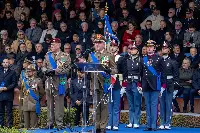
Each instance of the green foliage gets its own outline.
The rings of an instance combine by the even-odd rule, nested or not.
[[[14,128],[1,127],[0,129],[0,133],[32,133],[29,131],[29,132],[25,129],[22,129],[20,130],[13,127]]]

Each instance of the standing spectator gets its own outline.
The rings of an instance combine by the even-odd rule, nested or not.
[[[2,30],[0,33],[1,36],[0,41],[0,53],[4,53],[5,51],[5,46],[7,45],[11,46],[12,42],[13,42],[8,36],[8,32],[6,30]]]
[[[135,40],[135,36],[141,33],[140,32],[140,31],[136,29],[136,23],[129,21],[131,22],[128,22],[127,26],[127,30],[125,31],[122,39],[123,43],[122,45],[123,51],[123,52],[127,51],[127,49],[128,45],[134,41]]]
[[[56,30],[60,30],[60,25],[63,21],[64,23],[63,17],[62,19],[61,11],[58,9],[54,11],[53,14],[53,18],[52,19],[53,25]]]
[[[104,21],[99,21],[98,24],[97,28],[95,32],[97,34],[105,35],[104,34]]]
[[[74,32],[76,31],[76,20],[77,22],[76,18],[76,14],[75,10],[71,10],[70,13],[69,19],[68,22],[68,26],[71,31]]]
[[[160,29],[156,31],[156,37],[157,35],[156,39],[157,37],[156,43],[157,41],[157,44],[161,45],[165,39],[165,34],[167,30],[167,26],[166,21],[162,20],[160,22]]]
[[[182,64],[182,62],[184,58],[184,53],[182,52],[181,51],[180,45],[176,44],[173,46],[173,51],[170,56],[172,59],[177,61],[179,65],[179,68]]]
[[[15,20],[20,20],[20,16],[23,11],[25,13],[27,18],[28,18],[30,13],[30,10],[27,6],[26,8],[25,1],[24,0],[20,0],[19,3],[19,7],[16,7],[14,12],[14,16]]]
[[[41,15],[45,13],[50,20],[52,15],[51,9],[50,11],[47,7],[47,4],[45,0],[41,0],[40,2],[40,6],[37,8],[36,15],[35,17],[38,22],[41,18]]]
[[[52,35],[50,34],[46,34],[45,39],[43,40],[45,40],[42,44],[44,52],[47,53],[49,50],[51,46]]]
[[[15,64],[15,55],[13,54],[9,54],[11,55],[8,55],[9,64],[9,68],[14,71],[15,71],[17,79],[17,81],[18,81],[20,74],[20,67],[19,66]]]
[[[198,20],[195,19],[193,15],[194,15],[192,10],[191,9],[187,9],[185,13],[186,13],[186,15],[184,19],[183,20],[183,28],[184,30],[188,30],[189,29],[189,25],[192,23],[195,27],[197,30],[199,27]]]
[[[68,57],[69,55],[70,57],[71,59],[71,52],[70,54],[71,49],[71,45],[68,43],[67,42],[64,46],[64,53],[66,53]]]
[[[25,59],[26,59],[29,54],[27,51],[27,49],[26,44],[22,43],[19,45],[19,51],[16,56],[16,63],[21,69],[23,64],[23,63]]]
[[[72,54],[75,53],[75,48],[79,43],[80,45],[79,40],[79,38],[77,34],[74,34],[73,37],[73,41],[71,43],[71,52]]]
[[[197,49],[195,47],[191,47],[193,48],[190,48],[190,56],[188,58],[190,59],[191,65],[190,64],[191,68],[196,69],[198,68],[198,65],[200,61],[200,57],[198,53],[197,55]]]
[[[3,66],[0,70],[1,75],[0,76],[1,89],[0,98],[0,125],[1,127],[5,126],[4,123],[5,114],[6,112],[7,120],[7,126],[11,128],[13,126],[12,113],[14,94],[14,88],[16,87],[17,83],[16,73],[12,70],[9,67],[9,61],[8,59],[4,59],[2,65]],[[5,109],[6,107],[6,111],[5,113]]]
[[[136,23],[136,20],[132,18],[134,17],[130,16],[129,11],[126,9],[122,9],[122,15],[119,19],[118,21],[120,25],[120,28],[123,29],[127,27],[128,26],[128,22],[132,20],[133,21]],[[135,25],[136,25],[136,24],[135,23]]]
[[[183,112],[186,113],[187,111],[187,106],[189,99],[190,92],[192,87],[192,83],[191,85],[192,82],[193,70],[190,66],[191,62],[190,63],[190,59],[186,58],[183,61],[182,66],[179,70],[179,75],[180,85],[183,86],[182,90],[184,103]]]
[[[32,58],[33,62],[36,63],[34,62],[38,59],[44,59],[45,53],[43,49],[43,48],[42,44],[38,43],[36,44],[35,45],[35,51],[33,51],[29,54],[27,58]]]
[[[14,10],[11,5],[11,3],[7,2],[6,4],[5,2],[5,7],[2,12],[2,16],[4,16],[6,11],[11,11],[12,13],[13,14],[14,14]]]
[[[192,47],[196,47],[198,48],[198,52],[200,52],[199,49],[200,51],[200,32],[196,31],[196,27],[192,24],[190,24],[189,27],[188,33],[187,31],[184,35],[183,46],[184,47],[183,51],[184,53],[188,52],[188,48]]]
[[[36,25],[37,23],[35,19],[32,19],[28,22],[30,22],[30,28],[27,29],[25,33],[26,33],[27,39],[31,41],[32,44],[34,44],[38,43],[41,36],[42,32],[41,28],[37,27]]]
[[[19,37],[14,41],[13,42],[11,46],[12,52],[16,53],[14,54],[18,53],[20,43],[21,44],[22,43],[26,44],[27,50],[29,52],[33,51],[32,50],[32,45],[30,41],[26,38],[24,31],[18,31],[17,36]]]
[[[152,21],[151,20],[147,20],[145,26],[146,28],[141,30],[141,34],[143,37],[143,41],[146,42],[149,40],[156,40],[156,34],[154,30],[152,30]]]
[[[45,13],[43,13],[40,18],[39,25],[42,30],[43,30],[47,29],[48,19],[47,14]]]
[[[72,56],[71,60],[74,62],[79,62],[79,59],[84,58],[83,56],[84,56],[82,53],[83,49],[82,51],[82,47],[79,43],[77,46],[76,44],[75,51],[75,52]]]
[[[175,23],[177,20],[175,13],[175,9],[174,8],[170,8],[168,11],[168,16],[166,20],[166,22],[170,30],[172,30],[174,28],[175,24]]]
[[[175,3],[175,5],[176,17],[180,19],[184,17],[185,16],[184,12],[185,14],[185,11],[181,0],[176,0]]]
[[[111,24],[111,27],[114,35],[116,35],[120,42],[122,42],[122,38],[123,34],[124,31],[120,29],[119,30],[119,25],[117,21],[113,21]]]
[[[160,26],[160,21],[165,19],[164,18],[164,17],[160,15],[160,11],[158,7],[155,7],[151,9],[153,10],[152,15],[148,16],[141,24],[140,23],[141,29],[146,29],[145,24],[146,26],[146,21],[149,20],[153,21],[152,22],[152,30],[157,31],[155,30],[159,30]]]
[[[193,2],[189,2],[189,9],[193,11],[193,15],[195,19],[199,19],[200,18],[199,13],[200,15],[200,10],[199,9],[195,4],[195,2],[191,1]]]
[[[61,46],[62,44],[61,48],[63,51],[63,47],[65,43],[70,43],[72,41],[72,37],[73,33],[69,30],[67,24],[65,22],[61,22],[60,25],[60,29],[57,34],[56,37],[60,39],[61,41]]]
[[[11,11],[7,11],[5,12],[6,16],[4,20],[3,29],[7,30],[8,32],[8,36],[11,37],[13,30],[14,29],[16,28],[16,22],[12,15],[12,12]]]
[[[50,20],[47,25],[47,29],[45,30],[43,30],[42,35],[40,39],[39,43],[43,43],[44,41],[44,37],[45,39],[46,34],[51,34],[53,39],[54,38],[55,38],[57,34],[58,31],[53,28],[53,24]]]
[[[181,48],[182,49],[183,48],[183,44],[184,34],[185,32],[182,28],[182,23],[180,21],[176,21],[175,24],[175,28],[172,32],[172,33],[174,36],[174,43],[179,45]]]
[[[13,30],[11,38],[14,40],[18,39],[17,38],[17,35],[18,31],[22,30],[25,31],[24,25],[23,22],[19,21],[18,20],[17,25],[16,27],[18,28],[14,29]]]
[[[36,66],[37,76],[42,79],[43,83],[45,82],[45,78],[46,79],[44,74],[42,70],[43,64],[43,59],[39,58],[36,60]]]
[[[88,28],[88,23],[87,22],[83,22],[81,25],[82,29],[79,33],[78,35],[79,37],[80,44],[82,45],[83,51],[91,47],[92,46],[87,45],[90,43],[88,43],[90,39],[91,35],[91,33]]]
[[[19,21],[23,22],[24,26],[24,30],[25,29],[29,28],[29,24],[28,19],[25,12],[23,12],[20,14],[20,18]]]
[[[134,16],[137,21],[136,20],[137,25],[139,25],[143,22],[145,13],[142,7],[142,5],[141,1],[138,0],[135,5],[135,8],[131,14],[133,16]]]
[[[167,31],[165,34],[165,40],[164,40],[168,45],[170,48],[173,48],[174,43],[173,38],[173,34],[172,33]]]
[[[64,0],[62,5],[63,5],[61,8],[61,12],[64,19],[68,20],[70,15],[69,16],[70,12],[70,7],[71,5],[70,0]]]

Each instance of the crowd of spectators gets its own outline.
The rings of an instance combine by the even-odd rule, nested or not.
[[[24,60],[27,59],[32,61],[36,66],[38,76],[45,80],[45,78],[41,70],[45,53],[48,52],[52,38],[60,38],[62,45],[61,49],[67,54],[70,54],[72,62],[78,61],[84,54],[86,49],[92,48],[95,34],[100,34],[104,35],[104,20],[105,10],[104,8],[107,2],[109,8],[107,13],[110,17],[111,27],[114,33],[118,38],[120,42],[119,48],[121,53],[127,53],[129,44],[134,42],[139,48],[142,56],[146,54],[145,42],[150,39],[157,42],[157,51],[161,56],[160,50],[160,46],[165,42],[169,44],[171,48],[171,57],[179,63],[180,71],[180,86],[184,87],[184,91],[181,92],[184,98],[184,112],[187,112],[187,105],[190,98],[190,106],[194,107],[194,95],[200,94],[200,74],[200,59],[199,55],[200,51],[200,9],[199,11],[200,4],[199,0],[84,0],[13,0],[0,0],[0,27],[1,33],[0,44],[0,63],[6,57],[8,57],[10,62],[10,67],[17,72],[17,76],[19,77],[21,70],[25,68]],[[177,103],[176,111],[180,110]]]

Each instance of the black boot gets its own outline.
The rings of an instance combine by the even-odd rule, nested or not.
[[[195,107],[191,106],[190,111],[192,113],[194,113],[194,108]]]
[[[187,113],[187,108],[183,107],[183,113]]]
[[[177,108],[174,108],[174,112],[180,112],[180,108],[179,107],[175,107]]]

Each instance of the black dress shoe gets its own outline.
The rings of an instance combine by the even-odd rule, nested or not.
[[[106,133],[106,129],[101,129],[101,132],[99,133]]]
[[[63,126],[57,126],[57,130],[60,131],[60,130],[64,130],[66,128]]]
[[[43,128],[46,129],[53,129],[53,125],[47,125]]]
[[[157,128],[152,128],[152,131],[157,131]]]
[[[96,129],[96,133],[101,133],[101,129]]]
[[[146,127],[143,131],[152,131],[152,128],[150,128]]]

